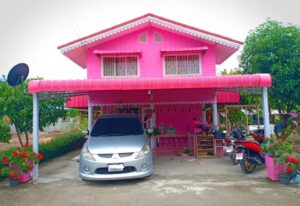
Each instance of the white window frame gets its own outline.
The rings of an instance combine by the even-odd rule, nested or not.
[[[125,78],[140,77],[140,57],[137,55],[106,55],[101,57],[101,77],[104,78]],[[112,57],[116,58],[123,57],[136,57],[137,59],[137,75],[133,75],[127,76],[128,75],[122,76],[105,76],[104,73],[104,58],[106,58],[107,57]]]
[[[202,59],[201,57],[202,55],[198,53],[193,53],[185,54],[187,53],[183,54],[177,53],[178,54],[174,53],[176,54],[164,54],[163,57],[163,75],[164,77],[179,76],[197,76],[202,75]],[[199,73],[191,74],[166,74],[166,69],[165,64],[166,64],[165,60],[166,56],[189,56],[191,55],[195,55],[199,56]]]

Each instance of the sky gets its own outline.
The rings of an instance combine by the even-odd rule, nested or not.
[[[30,68],[29,77],[42,77],[46,79],[86,79],[86,71],[61,54],[57,47],[58,46],[123,22],[143,15],[148,12],[192,26],[229,37],[241,41],[245,41],[249,31],[266,21],[267,18],[285,23],[300,25],[300,0],[184,0],[0,0],[0,75],[6,75],[11,68],[18,63],[23,62],[28,64]],[[217,70],[238,68],[238,51],[219,66]]]

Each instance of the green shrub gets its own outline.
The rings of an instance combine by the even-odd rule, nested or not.
[[[71,151],[82,147],[85,141],[84,135],[79,132],[71,132],[73,133],[68,133],[54,139],[44,144],[41,144],[38,151],[44,155],[44,160],[43,158],[42,162],[53,159],[66,153]]]
[[[43,154],[45,158],[40,162],[44,162],[55,158],[61,156],[70,151],[78,149],[82,147],[85,141],[84,135],[79,132],[75,131],[77,132],[70,132],[62,135],[46,143],[40,145],[39,148],[39,152]],[[0,171],[2,167],[2,158],[7,156],[12,153],[12,149],[14,152],[15,148],[16,147],[11,147],[11,148],[4,150],[0,151]]]
[[[4,119],[0,117],[0,142],[7,143],[9,142],[11,136],[10,133],[10,128],[8,124],[4,122],[6,121],[2,120]]]
[[[4,150],[0,151],[0,169],[1,171],[3,167],[4,169],[4,164],[3,166],[2,161],[3,157],[5,157],[9,156],[9,154],[13,153],[11,152],[15,150],[15,147],[11,147],[11,148]],[[2,179],[7,177],[1,177],[0,175],[0,180],[4,180]]]

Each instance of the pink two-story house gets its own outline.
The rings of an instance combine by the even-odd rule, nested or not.
[[[87,80],[45,80],[31,81],[29,85],[29,91],[34,94],[43,93],[54,93],[72,97],[67,103],[67,107],[80,108],[88,108],[89,120],[89,129],[91,129],[94,120],[92,115],[95,110],[99,114],[122,112],[128,112],[137,113],[147,127],[158,127],[166,132],[173,133],[182,137],[181,144],[183,148],[187,143],[184,137],[189,130],[190,123],[193,118],[214,125],[218,124],[217,104],[228,103],[239,103],[239,91],[254,91],[263,94],[264,102],[263,108],[265,112],[265,124],[268,124],[267,97],[267,87],[271,87],[271,77],[267,74],[216,76],[216,65],[220,64],[240,48],[242,42],[220,35],[196,28],[152,14],[142,16],[57,47],[65,56],[86,70]],[[38,101],[38,95],[34,95],[34,100]]]

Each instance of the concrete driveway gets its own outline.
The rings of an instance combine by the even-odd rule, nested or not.
[[[41,176],[38,182],[25,184],[18,187],[9,187],[7,181],[0,183],[0,206],[23,206],[62,205],[66,206],[87,205],[136,205],[151,206],[156,205],[165,206],[170,205],[174,206],[179,205],[199,205],[203,206],[208,205],[214,206],[219,205],[228,205],[232,206],[237,205],[249,206],[262,205],[290,205],[300,206],[300,187],[292,186],[285,186],[278,183],[269,181],[264,177],[265,173],[264,168],[259,169],[255,174],[247,175],[243,174],[239,166],[233,166],[227,158],[215,159],[171,158],[160,158],[156,159],[154,164],[155,172],[151,178],[141,180],[121,181],[99,182],[90,182],[82,181],[78,178],[77,163],[71,159],[77,155],[80,151],[75,151],[65,156],[44,164],[41,167]]]

